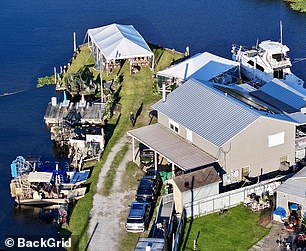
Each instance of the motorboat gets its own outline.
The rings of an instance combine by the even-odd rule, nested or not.
[[[269,82],[275,78],[279,79],[285,83],[289,86],[302,93],[306,94],[306,90],[303,86],[305,82],[291,72],[292,63],[287,53],[291,50],[287,46],[282,44],[282,42],[278,42],[269,40],[266,40],[253,47],[249,48],[242,46],[233,45],[231,50],[232,54],[232,59],[240,63],[240,68],[241,74],[251,80],[258,82],[262,85]]]
[[[16,203],[26,205],[43,205],[64,204],[69,203],[74,200],[77,200],[85,196],[86,187],[82,187],[81,184],[85,183],[89,175],[89,170],[78,171],[70,171],[59,168],[58,163],[56,163],[55,168],[46,167],[37,159],[33,160],[33,158],[29,159],[19,156],[11,163],[11,169],[12,179],[10,185],[11,196],[15,199]]]

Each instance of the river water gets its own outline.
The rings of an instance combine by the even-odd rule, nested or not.
[[[56,234],[55,227],[40,220],[35,209],[31,208],[14,208],[14,203],[9,194],[10,170],[9,165],[17,155],[40,154],[44,160],[55,160],[48,132],[43,123],[43,116],[51,96],[55,95],[53,87],[45,87],[41,89],[36,89],[37,78],[53,74],[53,67],[63,65],[68,62],[73,51],[73,32],[77,33],[77,43],[82,44],[87,29],[105,25],[112,23],[131,24],[139,31],[148,42],[183,51],[189,45],[191,54],[207,51],[227,58],[231,58],[230,51],[232,43],[253,46],[258,41],[267,39],[280,40],[279,21],[283,21],[283,41],[291,50],[291,59],[306,58],[306,15],[292,11],[280,0],[229,0],[207,1],[184,0],[152,1],[145,0],[139,1],[128,0],[124,1],[115,0],[111,1],[55,0],[14,1],[2,0],[0,4],[0,95],[8,92],[23,91],[20,93],[8,96],[0,97],[0,171],[0,249],[4,247],[4,238],[11,234],[31,234],[35,235],[46,234]],[[293,64],[293,72],[306,81],[306,61],[301,61]]]

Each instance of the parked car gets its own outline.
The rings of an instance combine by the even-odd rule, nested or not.
[[[137,201],[150,201],[148,202],[156,201],[157,196],[159,191],[157,186],[156,182],[153,181],[148,179],[142,178],[140,181],[137,189],[136,198]]]
[[[145,179],[153,181],[155,187],[157,188],[157,192],[159,193],[162,185],[162,179],[158,171],[154,169],[149,169],[146,174],[141,178],[144,179]]]
[[[143,202],[133,201],[130,207],[129,215],[128,215],[125,227],[126,231],[134,233],[140,232],[144,232],[148,227],[150,219],[151,207],[151,203],[149,202]]]

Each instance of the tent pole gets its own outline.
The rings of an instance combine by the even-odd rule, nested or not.
[[[151,62],[151,71],[155,70],[154,69],[154,62],[155,64],[154,60],[155,62],[154,58],[155,60],[154,54],[153,54]]]
[[[129,60],[130,66],[130,76],[132,73],[132,65],[131,61],[132,63],[132,59]]]
[[[100,63],[100,78],[101,92],[101,107],[102,109],[102,104],[104,100],[103,85],[102,73],[102,69],[101,60]]]

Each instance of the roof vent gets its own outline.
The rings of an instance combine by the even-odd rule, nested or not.
[[[227,94],[229,93],[225,92],[225,96],[229,95]]]

